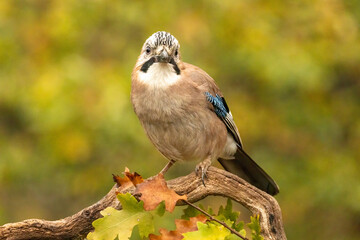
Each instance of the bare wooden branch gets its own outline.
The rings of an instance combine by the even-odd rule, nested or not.
[[[262,233],[265,239],[283,240],[286,239],[282,221],[281,210],[277,202],[273,197],[251,185],[237,176],[225,171],[214,167],[209,167],[207,174],[208,178],[205,187],[200,179],[194,173],[181,177],[167,181],[168,186],[176,191],[180,195],[187,194],[189,202],[196,202],[210,195],[218,195],[230,198],[246,207],[254,214],[259,214]],[[106,196],[96,203],[71,216],[55,221],[50,221],[38,219],[31,219],[20,222],[6,224],[0,227],[0,240],[47,239],[82,239],[93,229],[91,223],[96,219],[100,217],[100,211],[108,207],[122,209],[116,197],[117,186],[115,185]],[[134,187],[125,191],[133,193]]]

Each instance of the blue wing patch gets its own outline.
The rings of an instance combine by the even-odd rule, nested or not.
[[[208,101],[213,105],[216,115],[223,121],[226,126],[228,130],[232,135],[241,148],[242,146],[241,140],[236,126],[233,120],[232,116],[224,98],[220,96],[217,94],[214,96],[208,92],[205,92]]]
[[[209,92],[205,92],[205,94],[207,97],[207,99],[214,107],[215,112],[219,118],[223,119],[227,116],[228,112],[228,110],[227,105],[224,105],[223,98],[216,94],[215,97],[211,94]]]

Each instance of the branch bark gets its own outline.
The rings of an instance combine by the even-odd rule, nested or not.
[[[168,186],[173,189],[180,195],[186,194],[189,202],[196,202],[210,195],[216,195],[228,197],[241,204],[248,209],[254,214],[259,214],[262,233],[265,239],[280,240],[285,240],[286,236],[284,230],[282,220],[281,210],[275,198],[251,185],[237,176],[228,172],[214,167],[209,167],[207,174],[208,178],[206,182],[206,186],[203,185],[201,179],[193,173],[188,175],[167,181]],[[38,219],[31,219],[20,222],[6,224],[0,227],[0,240],[50,239],[82,239],[93,229],[91,223],[96,219],[101,217],[100,211],[108,207],[122,209],[116,197],[117,186],[115,185],[101,200],[71,216],[55,221],[50,221]],[[133,194],[134,188],[130,188],[125,191]]]

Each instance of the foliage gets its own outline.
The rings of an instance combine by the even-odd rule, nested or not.
[[[94,221],[93,224],[95,231],[88,234],[87,239],[91,240],[112,239],[116,238],[120,240],[125,239],[129,239],[134,227],[138,226],[139,234],[141,238],[148,237],[150,233],[154,233],[154,224],[153,220],[155,215],[159,216],[163,216],[165,211],[165,206],[164,202],[160,203],[156,209],[152,211],[147,211],[143,208],[144,202],[138,202],[131,194],[127,193],[128,194],[119,194],[118,198],[122,206],[122,210],[120,211],[113,208],[109,207],[101,212],[102,217]]]
[[[143,206],[143,202],[138,202],[131,194],[127,193],[128,194],[119,194],[118,198],[123,208],[121,211],[119,211],[113,208],[109,207],[102,211],[101,214],[104,217],[94,221],[93,224],[95,231],[89,234],[87,238],[90,240],[106,240],[115,239],[117,236],[119,240],[127,239],[131,236],[132,230],[135,226],[138,226],[139,232],[141,237],[147,237],[150,233],[154,232],[154,227],[152,221],[153,217],[151,213],[144,210]]]
[[[137,187],[135,193],[140,193],[141,195],[140,200],[144,201],[144,209],[148,211],[156,208],[159,203],[165,200],[165,207],[167,211],[172,212],[174,209],[177,201],[182,199],[187,201],[187,197],[178,195],[174,190],[168,188],[166,184],[165,180],[162,174],[159,174],[149,181],[146,181]]]
[[[260,229],[259,219],[259,215],[255,216],[256,217],[251,216],[251,221],[248,225],[248,226],[251,230],[252,238],[254,240],[263,240],[263,238],[260,234],[261,228]]]
[[[121,189],[125,189],[136,185],[142,183],[144,180],[141,175],[140,175],[137,173],[136,172],[132,173],[130,171],[126,166],[125,169],[123,173],[124,175],[124,177],[123,177],[116,175],[113,174],[113,178],[114,182],[116,182],[118,186],[121,186]]]
[[[244,221],[239,221],[240,212],[234,211],[232,207],[232,203],[230,199],[227,199],[227,202],[225,206],[220,205],[219,209],[217,214],[215,214],[212,208],[208,208],[207,212],[214,217],[219,220],[225,223],[230,227],[238,232],[244,237],[246,236],[246,232],[244,228]],[[230,233],[229,229],[223,229],[217,222],[211,221],[209,222],[213,225],[205,226],[202,225],[200,232],[205,231],[203,237],[206,237],[206,232],[210,231],[210,232],[214,231],[215,237],[217,234],[224,235],[225,233],[226,239],[236,239],[240,238]],[[200,213],[195,209],[189,206],[183,210],[184,214],[182,216],[183,219],[187,219],[191,217]],[[194,232],[194,235],[190,234],[185,236],[199,236],[198,237],[202,236],[202,233],[197,233],[200,235],[196,235]],[[203,206],[199,206],[204,210],[205,210]]]
[[[226,239],[227,236],[231,235],[229,230],[227,229],[223,226],[213,223],[205,223],[207,224],[201,223],[197,223],[198,230],[196,231],[182,234],[184,235],[184,240],[219,240]]]
[[[220,206],[217,216],[217,219],[223,221],[228,220],[231,222],[230,226],[234,229],[238,231],[242,234],[242,232],[241,232],[244,228],[244,224],[242,221],[238,223],[237,224],[237,220],[240,214],[240,212],[233,211],[232,208],[232,203],[230,199],[228,199],[225,208],[222,206]],[[245,231],[244,234],[245,236]]]
[[[183,234],[186,233],[196,231],[198,230],[198,226],[197,224],[206,222],[207,218],[203,215],[202,216],[201,214],[194,217],[190,217],[190,219],[189,220],[181,219],[176,219],[175,221],[176,229],[171,231],[168,230],[163,228],[159,229],[160,235],[158,235],[150,234],[150,240],[164,240],[169,239],[173,240],[182,239],[184,238]]]
[[[120,240],[130,238],[136,225],[141,239],[149,237],[150,240],[178,240],[183,239],[187,240],[198,239],[230,240],[241,239],[224,226],[225,224],[245,237],[246,233],[243,222],[237,223],[240,213],[233,211],[231,201],[229,198],[225,207],[220,206],[218,214],[214,214],[211,208],[208,213],[208,217],[212,216],[223,223],[216,222],[201,213],[190,210],[195,208],[189,205],[184,211],[182,218],[175,220],[176,230],[168,230],[164,228],[159,229],[160,235],[155,235],[154,217],[157,216],[163,217],[165,210],[172,212],[176,204],[179,200],[186,199],[186,196],[179,196],[174,191],[169,189],[162,174],[160,174],[149,180],[140,183],[134,184],[134,179],[143,179],[136,173],[131,173],[126,168],[124,179],[118,176],[113,179],[120,185],[119,191],[124,191],[129,187],[129,183],[136,187],[135,194],[142,196],[139,202],[129,193],[117,195],[123,210],[117,210],[110,207],[100,212],[103,217],[93,221],[94,231],[88,234],[87,239],[92,240],[111,240],[116,238]],[[251,217],[251,221],[248,225],[252,232],[252,240],[263,240],[260,231],[259,216]],[[155,194],[148,194],[151,192]]]
[[[100,199],[111,186],[108,177],[126,165],[143,173],[146,177],[155,175],[166,163],[148,140],[133,112],[129,98],[131,72],[144,41],[155,31],[165,30],[174,34],[180,42],[182,59],[202,68],[217,81],[233,114],[246,150],[277,182],[281,190],[277,198],[282,209],[286,232],[289,239],[308,239],[310,232],[313,239],[360,239],[360,164],[360,99],[359,88],[360,36],[360,1],[354,0],[250,1],[223,0],[145,1],[105,0],[101,1],[27,0],[0,1],[0,224],[31,218],[59,219],[70,215]],[[171,178],[189,173],[195,167],[188,163],[174,166],[166,177]],[[202,204],[217,207],[217,202],[206,202]],[[174,215],[182,213],[175,209]]]

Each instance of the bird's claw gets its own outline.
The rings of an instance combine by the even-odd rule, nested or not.
[[[205,183],[205,179],[209,178],[207,176],[207,171],[210,165],[211,165],[211,161],[207,159],[201,162],[196,166],[195,171],[197,176],[201,176],[201,179],[204,186],[206,186]]]
[[[196,174],[197,176],[201,176],[201,179],[204,186],[206,186],[205,183],[205,179],[207,179],[207,177],[206,170],[204,168],[200,167],[197,166],[195,170],[196,172]]]

